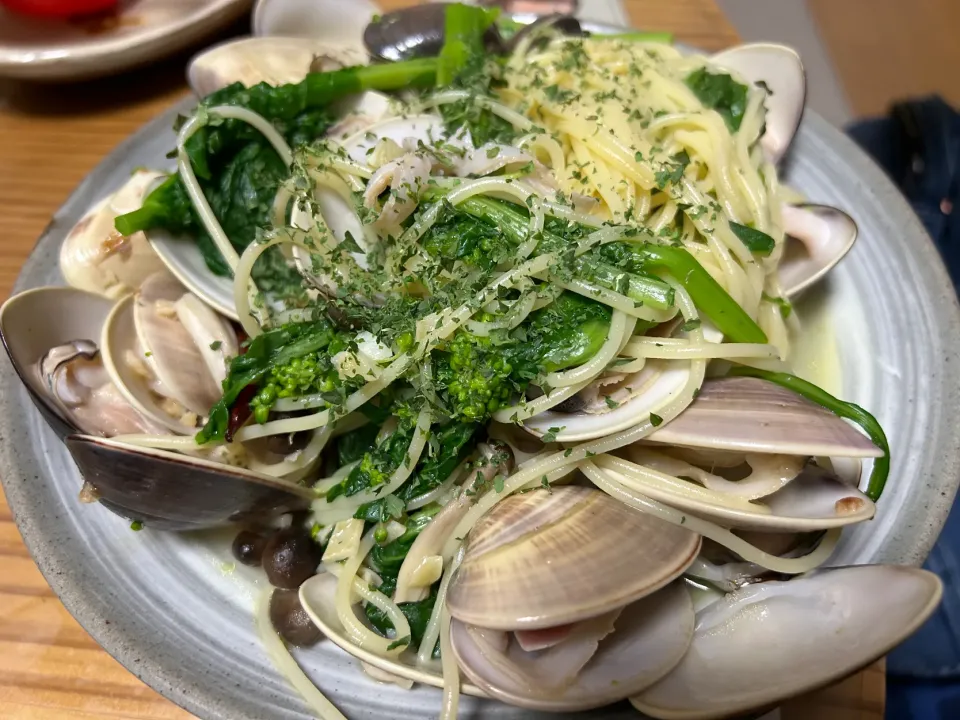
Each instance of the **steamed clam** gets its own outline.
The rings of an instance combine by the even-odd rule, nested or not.
[[[226,42],[207,49],[193,58],[187,67],[187,77],[191,88],[197,96],[203,98],[237,81],[248,88],[263,82],[275,85],[299,82],[307,72],[322,72],[365,63],[367,58],[363,50],[352,45],[318,41],[305,38],[269,36],[263,37],[243,38]]]
[[[185,443],[170,433],[192,434],[218,397],[227,361],[238,353],[236,334],[232,327],[161,271],[144,279],[136,295],[114,301],[73,288],[38,288],[12,297],[0,309],[0,334],[14,365],[52,428],[65,439],[85,481],[84,498],[98,500],[115,512],[158,529],[195,529],[283,513],[306,506],[314,493],[293,483],[315,459],[285,467],[284,457],[263,449],[201,450],[189,437]],[[183,455],[145,446],[137,438],[153,438],[152,443],[177,448]],[[120,313],[127,323],[119,327],[114,320]],[[288,480],[269,475],[286,473]]]
[[[94,205],[68,233],[61,247],[59,266],[67,282],[75,288],[117,299],[136,288],[150,275],[163,269],[163,264],[149,245],[142,232],[123,237],[113,228],[116,216],[138,209],[151,187],[163,174],[151,171],[137,170],[123,187]]]

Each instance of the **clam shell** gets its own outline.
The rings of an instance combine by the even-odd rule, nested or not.
[[[858,490],[817,467],[811,466],[780,490],[754,503],[742,501],[730,506],[717,504],[706,497],[677,492],[665,484],[631,478],[610,465],[605,456],[598,456],[597,465],[614,480],[629,487],[638,486],[642,494],[680,510],[717,522],[725,527],[778,532],[809,532],[847,526],[871,519],[876,514],[876,507],[872,500]],[[691,482],[691,489],[703,489]]]
[[[774,383],[756,378],[728,377],[705,381],[696,399],[676,418],[658,428],[645,438],[646,442],[752,453],[763,453],[823,457],[852,457],[857,458],[880,457],[883,453],[868,438],[835,414]]]
[[[121,236],[114,227],[114,220],[119,215],[139,208],[149,188],[163,174],[139,169],[117,192],[103,199],[87,212],[68,234],[61,246],[59,260],[60,269],[67,283],[76,288],[112,298],[118,298],[136,289],[147,277],[163,268],[163,263],[149,245],[143,233],[136,233],[127,237]]]
[[[134,298],[134,319],[136,334],[145,353],[145,360],[169,395],[198,416],[205,416],[222,395],[219,384],[207,369],[205,359],[190,334],[173,311],[173,304],[188,292],[174,277],[164,271],[148,278]],[[229,325],[221,335],[230,332]]]
[[[310,489],[241,468],[165,451],[127,445],[115,440],[79,435],[66,437],[65,443],[86,482],[93,486],[102,503],[118,514],[142,522],[151,529],[181,531],[217,527],[305,508],[315,495]]]
[[[781,211],[787,240],[784,254],[779,267],[779,276],[784,296],[790,298],[795,297],[825,276],[852,248],[858,236],[858,228],[854,220],[845,212],[828,206],[811,204],[785,205]]]
[[[328,71],[366,63],[367,55],[360,47],[333,40],[322,41],[300,37],[261,37],[241,38],[216,45],[201,52],[190,61],[187,71],[187,78],[192,91],[202,98],[237,81],[250,88],[261,82],[276,85],[300,82],[310,71]]]
[[[447,605],[453,617],[467,624],[498,630],[537,629],[577,622],[623,606],[652,593],[676,578],[693,561],[700,548],[700,536],[629,508],[596,489],[577,486],[568,486],[509,496],[497,504],[470,531],[464,559],[449,587]],[[624,552],[624,548],[643,548],[641,553]]]
[[[567,712],[596,708],[622,699],[655,683],[672,670],[683,658],[693,637],[694,611],[690,595],[682,582],[674,582],[663,589],[627,606],[615,621],[613,633],[602,639],[596,652],[574,679],[559,687],[542,667],[544,653],[525,653],[514,640],[505,652],[494,653],[493,648],[480,646],[474,629],[456,619],[451,622],[451,642],[460,668],[471,681],[492,697],[517,706],[540,710]]]
[[[336,611],[335,602],[337,578],[329,573],[321,573],[309,579],[302,584],[299,591],[301,604],[313,622],[328,639],[345,651],[362,662],[401,678],[439,688],[443,687],[442,674],[415,666],[416,655],[411,651],[406,651],[399,656],[400,660],[385,658],[357,646],[346,636]],[[471,683],[461,683],[461,692],[478,697],[486,697],[485,693]]]
[[[637,424],[659,410],[684,388],[689,377],[689,363],[681,361],[649,361],[643,371],[637,374],[636,384],[645,383],[641,388],[636,388],[638,394],[608,412],[592,414],[586,412],[566,413],[549,410],[538,414],[523,422],[524,429],[539,437],[551,432],[557,442],[571,443],[584,441],[609,435]]]
[[[0,306],[0,338],[13,366],[40,412],[57,435],[63,437],[77,430],[76,426],[48,396],[46,384],[36,370],[40,361],[50,349],[80,339],[99,341],[102,327],[114,304],[103,296],[68,287],[40,287],[14,295]]]
[[[657,684],[630,700],[636,708],[650,717],[666,720],[705,720],[728,717],[774,704],[787,698],[833,682],[876,660],[917,630],[936,608],[942,595],[942,584],[936,575],[924,570],[894,566],[862,566],[819,571],[787,582],[770,582],[746,586],[698,612],[692,647],[677,667]]]
[[[733,72],[752,85],[763,81],[771,91],[765,102],[767,112],[765,120],[766,128],[760,142],[766,156],[772,163],[777,163],[787,151],[799,126],[805,104],[806,88],[805,72],[800,58],[796,51],[785,45],[766,43],[752,43],[737,46],[713,55],[710,60],[713,64]]]
[[[128,351],[140,357],[144,352],[137,342],[134,314],[134,296],[128,296],[117,303],[103,325],[100,346],[104,365],[116,385],[128,402],[149,419],[173,432],[186,435],[193,434],[197,429],[196,425],[187,423],[165,411],[161,406],[162,399],[151,386],[153,378],[145,375],[133,368],[126,357]],[[147,358],[143,358],[145,367]]]

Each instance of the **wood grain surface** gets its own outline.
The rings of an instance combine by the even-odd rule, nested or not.
[[[111,151],[121,140],[187,92],[182,80],[186,54],[116,78],[64,86],[0,82],[0,302],[8,296],[20,267],[55,210],[98,161]],[[9,509],[0,490],[0,718],[7,720],[179,720],[194,717],[154,692],[117,663],[74,621],[50,590],[21,541]],[[712,0],[623,0],[633,24],[644,29],[673,31],[679,40],[706,49],[719,49],[736,43],[738,36]],[[884,677],[881,664],[834,687],[792,703],[783,710],[784,720],[878,720],[883,717]],[[411,0],[386,0],[380,4],[386,9],[412,4]],[[243,24],[226,31],[224,37],[249,31]]]

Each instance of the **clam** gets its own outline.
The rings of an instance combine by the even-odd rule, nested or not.
[[[373,124],[341,142],[349,158],[360,163],[367,164],[377,148],[390,141],[396,148],[416,148],[418,141],[428,142],[443,132],[442,119],[434,114],[388,118]],[[366,267],[365,253],[370,247],[360,219],[347,199],[331,189],[321,187],[316,193],[318,209],[336,241],[342,243],[348,232],[357,242],[362,252],[351,252],[351,257],[361,267]],[[336,294],[337,280],[330,275],[314,275],[310,254],[298,247],[292,252],[298,268],[307,280],[327,294]],[[382,172],[383,190],[395,180],[399,185],[409,186],[413,181],[409,178],[422,176],[425,169],[422,162],[415,163],[411,160],[409,173],[402,174],[398,171],[392,175]],[[303,229],[311,228],[314,222],[307,209],[294,206],[291,217],[292,224]],[[398,158],[383,165],[378,173],[392,163],[398,163],[408,157],[423,160],[412,153],[405,153]],[[391,198],[390,212],[398,213],[397,203]],[[380,211],[383,216],[388,210],[386,203]],[[347,268],[340,272],[350,272]]]
[[[693,635],[694,613],[691,598],[682,582],[674,583],[623,608],[576,624],[562,631],[562,638],[547,647],[533,646],[525,650],[521,632],[510,638],[507,633],[475,627],[454,619],[451,624],[451,642],[458,664],[470,680],[490,696],[517,706],[540,710],[569,712],[600,707],[622,699],[658,681],[675,667],[687,651]]]
[[[786,205],[781,210],[787,241],[779,269],[780,282],[785,296],[789,298],[795,297],[821,279],[851,250],[858,236],[857,224],[847,213],[832,207],[814,204]]]
[[[201,98],[236,82],[251,87],[261,82],[276,85],[301,82],[308,72],[323,72],[366,63],[367,57],[362,48],[334,38],[324,41],[302,37],[287,37],[272,36],[236,39],[216,45],[201,52],[190,61],[187,70],[188,83],[196,95]]]
[[[645,438],[645,442],[726,451],[824,457],[876,458],[884,454],[867,437],[830,411],[772,382],[750,377],[729,377],[706,380],[696,398],[676,419],[659,427]]]
[[[116,305],[104,323],[101,344],[105,365],[129,403],[155,422],[176,433],[192,434],[220,396],[220,383],[224,377],[226,360],[238,353],[236,335],[228,324],[186,291],[169,275],[162,273],[150,277],[137,295],[125,298]]]
[[[406,650],[396,659],[381,656],[358,646],[348,637],[338,616],[336,606],[337,577],[327,572],[323,572],[309,579],[302,584],[299,591],[301,604],[312,621],[328,639],[361,662],[397,677],[439,688],[443,688],[443,679],[441,674],[415,665],[416,655],[412,650]],[[471,683],[461,683],[461,691],[469,695],[485,697],[485,693]]]
[[[307,506],[314,493],[291,482],[210,460],[217,452],[195,450],[208,456],[181,455],[96,436],[135,433],[163,434],[168,431],[127,401],[127,392],[101,362],[105,355],[97,344],[103,327],[114,308],[114,303],[103,297],[72,288],[46,286],[15,295],[0,307],[0,336],[14,366],[41,413],[57,434],[64,437],[85,481],[84,496],[97,500],[119,515],[144,522],[157,529],[182,530],[212,527]],[[136,337],[131,323],[126,336]],[[132,301],[128,298],[119,305],[129,307]]]
[[[652,499],[728,527],[777,532],[807,532],[842,527],[871,519],[877,510],[873,501],[855,487],[847,484],[826,470],[815,465],[809,465],[781,489],[757,500],[748,501],[732,493],[709,491],[694,483],[613,456],[601,455],[594,461],[611,479]]]
[[[80,435],[66,437],[65,443],[86,483],[92,486],[101,503],[119,515],[142,522],[152,529],[178,531],[205,529],[267,517],[305,508],[315,496],[312,490],[284,480],[202,458],[127,444],[117,440]]]
[[[917,630],[936,608],[942,595],[942,584],[936,575],[921,569],[891,566],[863,566],[822,570],[785,582],[767,582],[749,585],[707,606],[698,613],[690,651],[664,679],[631,699],[635,707],[648,716],[664,720],[705,720],[729,717],[775,705],[785,699],[831,683],[873,662]]]
[[[578,394],[579,403],[566,403],[566,407],[576,412],[562,412],[559,407],[544,411],[523,422],[524,429],[540,437],[550,433],[559,443],[579,442],[608,435],[635,425],[660,410],[684,390],[689,376],[689,363],[683,361],[649,360],[641,371],[617,380],[616,385],[606,385],[610,380],[602,378],[594,382]]]
[[[700,538],[696,534],[635,511],[592,488],[569,486],[509,496],[500,502],[476,524],[470,534],[464,559],[448,590],[447,604],[453,618],[474,626],[507,631],[540,629],[578,622],[618,609],[667,585],[691,563],[699,550]],[[644,547],[642,555],[623,551],[628,547]]]
[[[681,660],[692,637],[693,607],[683,583],[673,582],[694,560],[700,548],[700,536],[629,508],[594,488],[566,486],[505,497],[470,530],[463,559],[448,588],[447,607],[452,617],[451,640],[460,668],[486,694],[526,708],[566,711],[598,707],[623,698],[657,681]],[[624,552],[629,547],[643,548],[643,552]]]
[[[788,149],[799,126],[802,117],[806,93],[805,72],[799,55],[791,48],[783,45],[767,43],[751,43],[733,47],[714,55],[710,59],[712,64],[732,72],[750,84],[764,85],[767,90],[765,128],[760,143],[767,158],[773,163],[778,163]]]
[[[280,36],[309,38],[316,41],[326,41],[363,48],[362,39],[364,29],[380,11],[376,4],[368,0],[351,0],[347,2],[340,0],[257,0],[252,12],[252,29],[255,36]]]
[[[104,371],[97,343],[102,325],[114,303],[101,296],[72,288],[60,287],[41,287],[15,295],[0,306],[0,337],[14,367],[41,413],[57,434],[62,437],[79,429],[90,434],[115,434],[119,432],[156,431],[156,427],[127,403]]]
[[[117,298],[134,290],[148,276],[162,269],[163,265],[148,243],[143,233],[136,233],[130,236],[121,236],[113,226],[116,216],[138,209],[155,180],[163,176],[159,173],[138,169],[118,191],[98,202],[70,231],[61,246],[59,264],[61,271],[68,284],[79,289],[113,298]]]

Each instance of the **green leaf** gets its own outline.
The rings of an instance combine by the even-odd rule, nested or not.
[[[775,241],[771,236],[757,229],[731,221],[729,223],[731,229],[750,251],[761,256],[768,256],[773,250],[775,246]]]
[[[650,418],[651,424],[655,427],[660,426],[663,422],[663,418],[660,416],[650,412]]]
[[[685,79],[685,83],[705,106],[716,110],[723,118],[726,125],[731,132],[735,132],[739,129],[746,109],[748,88],[734,79],[731,75],[724,73],[712,73],[704,68],[700,68],[692,73]]]
[[[392,650],[401,647],[409,646],[412,638],[408,635],[394,641],[387,646],[387,651]]]

